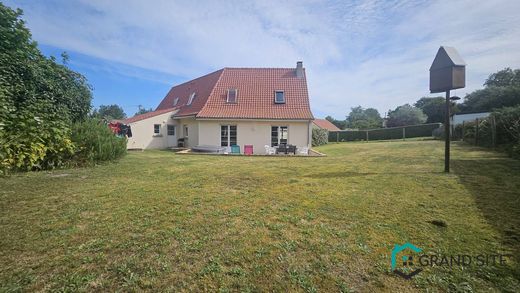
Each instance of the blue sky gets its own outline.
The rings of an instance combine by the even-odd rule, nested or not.
[[[115,103],[121,105],[129,116],[135,114],[138,105],[155,108],[172,86],[224,67],[294,67],[297,60],[302,60],[306,69],[313,113],[318,117],[329,115],[342,119],[353,106],[375,107],[382,113],[403,103],[412,103],[422,96],[428,96],[428,70],[439,45],[455,46],[467,63],[467,87],[454,93],[460,96],[479,88],[489,74],[506,67],[520,68],[520,0],[505,1],[390,1],[386,0],[356,1],[155,1],[82,0],[52,1],[6,1],[7,6],[22,8],[28,26],[45,54],[59,56],[63,50],[70,54],[70,66],[85,75],[94,88],[94,105]]]

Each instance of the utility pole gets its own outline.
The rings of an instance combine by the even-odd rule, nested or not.
[[[451,104],[450,97],[450,90],[446,90],[446,105],[445,126],[445,161],[444,172],[449,173],[450,171],[450,108]]]

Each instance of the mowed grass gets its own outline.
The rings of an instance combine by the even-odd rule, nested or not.
[[[328,292],[409,291],[520,291],[520,162],[506,158],[500,154],[458,143],[453,146],[451,174],[443,174],[443,143],[438,141],[395,141],[385,142],[331,144],[317,149],[329,156],[309,158],[205,156],[179,155],[165,151],[130,152],[121,162],[89,168],[20,174],[0,179],[0,291],[142,291],[323,291]],[[453,268],[439,267],[428,268],[411,280],[405,280],[392,273],[390,267],[390,252],[394,245],[410,242],[429,253],[474,255],[504,253],[514,255],[502,266]],[[446,228],[431,224],[435,220],[446,222]]]

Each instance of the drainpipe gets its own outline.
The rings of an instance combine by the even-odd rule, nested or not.
[[[307,140],[309,149],[311,146],[312,148],[311,137],[312,121],[309,121],[308,125],[308,129],[307,134],[308,139]]]

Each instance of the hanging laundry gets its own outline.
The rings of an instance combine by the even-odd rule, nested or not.
[[[119,134],[123,136],[130,137],[132,137],[132,134],[130,125],[121,124],[120,129],[120,130]]]
[[[108,126],[114,134],[119,134],[120,130],[120,127],[121,123],[117,122],[110,122],[108,125]]]

